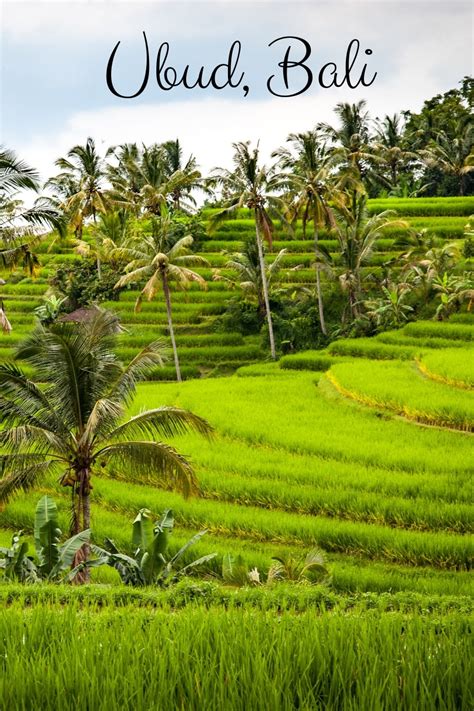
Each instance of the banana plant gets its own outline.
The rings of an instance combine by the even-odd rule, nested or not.
[[[82,546],[90,544],[90,529],[81,532],[68,539],[64,544],[60,545],[60,540],[62,533],[58,526],[58,514],[57,507],[53,499],[46,495],[39,500],[36,508],[34,530],[34,539],[38,565],[39,577],[50,580],[54,580],[71,567],[76,554]],[[67,577],[71,578],[71,574],[79,572],[76,567]]]
[[[169,543],[169,538],[174,526],[174,519],[171,510],[166,510],[158,521],[153,522],[151,512],[147,509],[141,509],[135,519],[132,526],[132,546],[135,552],[132,556],[121,553],[115,544],[111,539],[105,538],[104,548],[93,545],[92,550],[98,557],[96,561],[92,561],[93,565],[106,564],[116,569],[124,583],[131,586],[159,585],[163,586],[181,576],[185,575],[196,567],[205,563],[214,558],[216,554],[205,555],[181,568],[175,569],[177,564],[189,548],[203,537],[207,531],[200,531],[181,547],[175,555],[168,559],[165,556]]]
[[[35,563],[27,556],[28,547],[28,543],[22,539],[23,531],[18,531],[12,537],[11,548],[0,547],[0,564],[0,571],[3,571],[3,577],[9,580],[18,580],[22,582],[32,582],[37,580],[37,575]]]
[[[86,530],[70,538],[64,543],[60,545],[61,531],[58,526],[58,513],[56,504],[52,498],[46,495],[39,500],[36,508],[34,524],[34,538],[36,558],[27,555],[28,549],[28,542],[22,539],[24,533],[20,531],[13,535],[11,548],[0,548],[0,568],[6,578],[19,580],[25,582],[36,582],[42,580],[52,581],[64,579],[72,580],[79,571],[79,565],[67,574],[73,563],[74,558],[77,552],[82,546],[90,544],[90,530]]]

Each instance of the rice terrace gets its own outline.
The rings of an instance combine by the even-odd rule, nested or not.
[[[289,137],[264,167],[257,145],[234,143],[234,163],[202,176],[195,158],[183,155],[178,139],[148,146],[126,143],[102,151],[92,138],[57,159],[57,173],[43,186],[27,158],[4,146],[0,153],[0,599],[0,706],[4,709],[204,709],[263,711],[299,709],[465,711],[473,708],[472,629],[474,366],[474,225],[473,80],[466,78],[458,88],[425,104],[421,112],[373,120],[364,102],[336,105],[333,122]]]

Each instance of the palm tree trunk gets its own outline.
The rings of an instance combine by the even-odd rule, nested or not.
[[[101,262],[99,254],[99,246],[97,236],[96,234],[95,236],[97,255],[96,259],[97,271],[97,275],[99,282],[101,279]],[[97,228],[97,224],[96,213],[95,209],[93,209],[93,216],[95,232],[96,232]]]
[[[177,381],[181,382],[182,380],[175,337],[172,319],[171,300],[169,287],[166,275],[164,272],[162,278],[163,290],[165,298],[167,314],[168,325],[173,352]]]
[[[265,264],[263,252],[263,247],[258,224],[258,213],[256,209],[255,214],[255,221],[256,237],[261,275],[267,321],[268,325],[271,355],[272,359],[276,361],[276,353],[274,336],[272,318],[269,299],[267,279],[265,269]]]
[[[319,238],[317,226],[317,221],[316,215],[313,215],[314,231],[314,241],[316,278],[316,285],[318,305],[320,324],[322,333],[326,336],[327,332],[325,322],[323,303],[321,288],[320,275],[320,266],[318,262],[318,242]]]
[[[74,512],[73,529],[70,533],[73,535],[90,528],[90,471],[87,469],[82,469],[79,473],[77,485],[73,490],[73,502]],[[73,568],[88,560],[90,553],[90,546],[86,543],[76,553],[72,566]],[[74,584],[82,584],[90,582],[90,570],[86,567],[78,572],[74,579]]]

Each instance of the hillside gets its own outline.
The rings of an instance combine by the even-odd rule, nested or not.
[[[254,224],[247,211],[241,210],[237,219],[227,220],[201,242],[197,251],[209,262],[209,268],[195,268],[207,281],[207,290],[201,290],[198,285],[191,285],[187,291],[173,293],[173,311],[178,346],[184,378],[231,373],[240,366],[267,358],[260,335],[244,336],[238,332],[215,332],[215,321],[231,298],[238,298],[239,290],[230,290],[226,281],[213,281],[214,270],[218,269],[222,278],[233,276],[224,266],[229,257],[223,252],[232,253],[241,249],[243,240],[254,235]],[[0,273],[7,283],[0,287],[0,297],[13,328],[11,336],[0,338],[0,359],[9,358],[14,346],[31,327],[34,320],[33,310],[41,303],[41,297],[48,288],[48,281],[59,264],[80,262],[81,257],[74,253],[71,240],[63,244],[57,240],[51,245],[47,242],[38,249],[40,267],[35,279],[21,271]],[[456,243],[462,248],[464,231],[470,215],[474,213],[474,198],[414,198],[369,201],[369,213],[378,213],[387,209],[395,210],[399,218],[407,221],[415,232],[425,231],[442,243]],[[140,313],[134,313],[134,304],[139,292],[129,289],[120,294],[119,301],[106,302],[102,305],[116,311],[126,332],[121,338],[119,354],[126,361],[153,339],[167,335],[166,309],[163,300],[158,297],[151,303],[144,302]],[[275,222],[273,252],[266,257],[270,263],[282,248],[287,250],[282,262],[281,287],[314,287],[315,273],[311,265],[314,259],[314,246],[310,234],[303,241],[301,222],[297,223],[294,234],[289,239],[288,230]],[[407,229],[387,229],[386,238],[378,240],[370,264],[362,269],[367,275],[380,273],[384,265],[403,251],[403,246],[396,247],[396,241]],[[321,229],[321,245],[331,252],[337,264],[336,243]],[[156,379],[174,379],[174,368],[169,365],[153,374]],[[470,263],[466,262],[457,269],[470,269]],[[211,212],[206,211],[203,216],[209,219]]]

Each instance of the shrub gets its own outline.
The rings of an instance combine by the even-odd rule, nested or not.
[[[71,266],[64,264],[59,266],[54,276],[48,282],[65,300],[62,311],[72,311],[80,307],[86,307],[96,302],[113,301],[118,301],[121,289],[114,289],[117,279],[117,269],[105,263],[102,266],[102,273],[100,281],[98,278],[96,264],[94,260],[82,260],[77,265]]]

